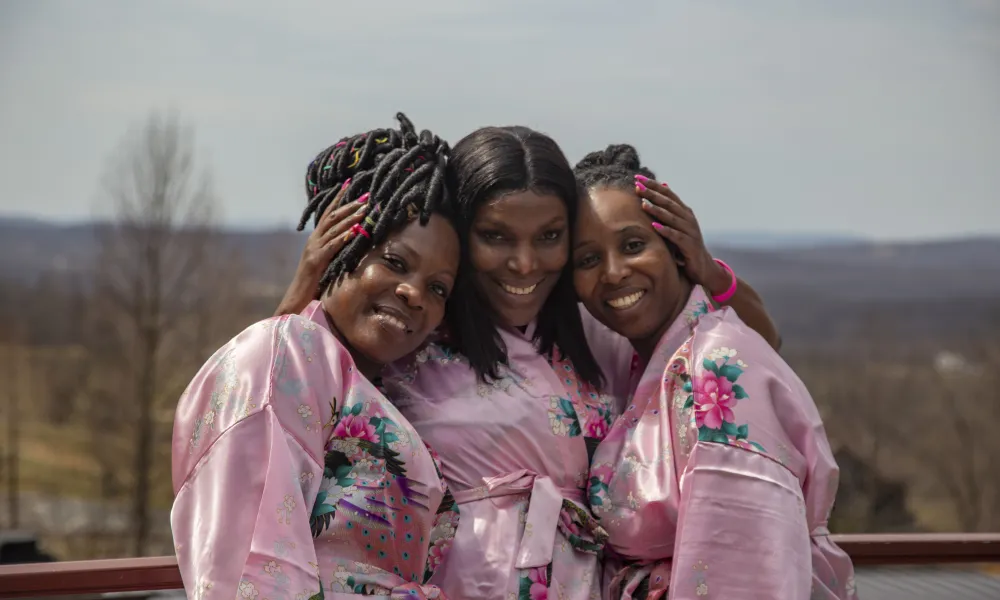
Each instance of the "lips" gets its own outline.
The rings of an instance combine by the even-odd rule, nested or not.
[[[538,287],[541,282],[540,281],[529,285],[513,285],[498,281],[499,286],[506,292],[511,295],[518,296],[527,296],[534,292]]]
[[[646,290],[642,289],[633,289],[629,290],[624,290],[616,294],[611,298],[604,302],[614,310],[626,310],[636,305],[646,294]]]
[[[405,334],[409,334],[413,332],[413,326],[412,319],[403,311],[396,307],[382,304],[374,306],[374,312],[376,317],[386,329],[393,330]]]

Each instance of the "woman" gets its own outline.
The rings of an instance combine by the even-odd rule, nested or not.
[[[453,535],[457,515],[435,459],[411,425],[372,383],[383,366],[417,349],[440,323],[457,275],[460,249],[457,233],[442,211],[447,208],[442,178],[448,146],[426,131],[418,135],[402,113],[400,131],[381,129],[344,139],[318,156],[307,172],[307,190],[310,200],[302,221],[339,205],[327,218],[338,225],[323,230],[332,257],[321,280],[325,293],[299,316],[274,317],[251,326],[219,350],[198,373],[179,402],[173,436],[173,481],[176,497],[171,519],[178,561],[187,593],[193,598],[351,598],[361,596],[392,598],[444,598],[439,589],[426,583],[440,558],[430,548]]]
[[[589,155],[577,166],[577,176],[586,190],[576,231],[573,259],[575,288],[587,310],[608,328],[628,338],[638,355],[637,385],[631,402],[596,449],[590,475],[590,506],[609,536],[609,547],[624,559],[617,569],[610,569],[606,598],[759,598],[764,599],[855,598],[852,563],[829,539],[826,524],[836,493],[839,474],[817,410],[806,388],[788,365],[729,309],[716,310],[706,291],[685,276],[677,262],[679,253],[643,207],[653,199],[672,205],[677,213],[691,212],[667,186],[656,183],[631,146],[615,146]],[[649,310],[649,306],[670,306],[670,311]]]
[[[600,566],[596,557],[605,535],[590,517],[584,492],[589,465],[589,451],[605,434],[626,395],[632,355],[628,341],[603,327],[578,308],[572,284],[569,238],[576,218],[578,191],[574,175],[560,148],[548,137],[524,127],[488,127],[475,131],[455,145],[449,160],[448,181],[457,205],[459,234],[463,243],[463,271],[446,315],[448,327],[439,340],[385,370],[386,393],[420,433],[444,458],[444,473],[463,514],[449,557],[432,580],[454,598],[542,598],[552,592],[553,597],[589,599],[600,594]],[[296,312],[316,290],[310,257],[323,255],[316,241],[311,239],[295,281],[278,312]],[[741,283],[730,300],[766,333],[774,330],[753,290]],[[688,262],[695,270],[706,264],[699,254]],[[691,254],[706,253],[698,239]]]

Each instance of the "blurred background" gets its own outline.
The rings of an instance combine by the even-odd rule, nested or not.
[[[199,366],[217,347],[249,324],[272,313],[297,263],[305,237],[293,231],[305,202],[304,169],[317,152],[345,134],[393,124],[396,110],[452,142],[479,126],[521,124],[548,132],[573,161],[610,143],[627,142],[696,211],[713,251],[762,292],[784,338],[783,354],[805,380],[822,410],[842,471],[834,532],[1000,532],[1000,15],[1000,0],[678,1],[514,0],[351,3],[253,0],[95,1],[4,0],[0,6],[0,544],[59,560],[172,554],[168,517],[171,502],[170,435],[176,399]]]

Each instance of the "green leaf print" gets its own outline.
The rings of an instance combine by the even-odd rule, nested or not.
[[[719,367],[714,361],[707,358],[703,360],[703,367],[707,370],[712,372],[720,376]]]
[[[727,364],[725,364],[717,370],[717,374],[722,377],[724,377],[734,383],[743,372],[743,370],[739,366]]]
[[[737,428],[736,439],[743,440],[747,439],[748,435],[748,424],[743,424]]]
[[[736,384],[732,386],[732,389],[736,399],[745,399],[749,397],[742,386]]]
[[[364,403],[359,402],[350,408],[350,414],[354,416],[360,415],[364,407]]]
[[[738,430],[737,426],[731,422],[723,421],[721,429],[727,436],[733,436],[737,434]]]
[[[683,406],[683,409],[689,409],[694,406],[694,401],[693,394],[692,394],[687,397],[687,398]]]
[[[519,587],[518,600],[531,600],[530,590],[532,583],[529,577],[526,575],[520,578]]]

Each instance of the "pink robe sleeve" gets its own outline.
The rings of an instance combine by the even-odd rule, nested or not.
[[[680,503],[669,597],[673,599],[718,598],[855,598],[851,561],[828,538],[826,523],[836,490],[837,470],[816,406],[799,377],[728,309],[704,317],[691,343],[690,378],[682,392],[688,392],[678,414],[679,422],[689,424],[680,435],[685,436],[691,451],[678,457],[680,480]]]
[[[255,324],[217,352],[194,378],[178,405],[173,438],[173,479],[176,496],[171,515],[176,554],[185,588],[190,598],[215,599],[310,598],[321,591],[316,554],[309,519],[323,474],[322,457],[331,426],[332,404],[343,397],[349,359],[328,333],[300,316],[287,316]]]

